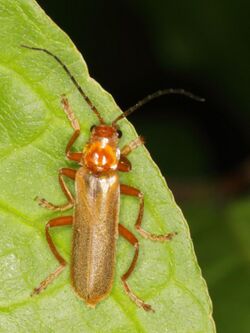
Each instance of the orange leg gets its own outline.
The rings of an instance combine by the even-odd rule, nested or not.
[[[80,126],[78,121],[76,118],[74,113],[69,104],[68,100],[64,95],[62,98],[62,105],[65,112],[70,122],[72,127],[74,130],[74,132],[71,138],[68,143],[65,151],[68,158],[69,159],[78,162],[80,162],[82,158],[82,153],[78,152],[70,152],[70,150],[72,146],[80,134]]]
[[[128,160],[126,156],[132,152],[135,149],[140,146],[144,144],[144,139],[141,137],[137,137],[136,139],[132,141],[128,144],[124,146],[121,150],[121,155],[120,160],[118,166],[118,171],[125,172],[129,172],[132,168],[130,161]]]
[[[124,172],[128,172],[130,171],[132,167],[130,162],[127,158],[126,156],[122,155],[121,155],[118,165],[118,171]]]
[[[39,205],[45,208],[55,211],[64,211],[73,207],[74,201],[74,199],[72,195],[67,187],[63,178],[63,176],[66,176],[74,180],[75,178],[76,172],[77,171],[69,168],[63,168],[59,170],[59,182],[63,192],[65,195],[68,201],[66,204],[60,205],[55,205],[49,202],[45,199],[36,197],[36,201],[37,200]]]
[[[126,273],[122,275],[121,279],[123,283],[125,290],[127,294],[130,298],[137,306],[142,308],[146,311],[154,311],[150,305],[144,302],[144,301],[134,294],[130,288],[127,283],[127,280],[134,270],[138,258],[139,250],[139,243],[136,237],[126,228],[120,224],[119,225],[119,234],[123,236],[130,244],[134,246],[135,250],[135,253],[131,264],[129,268]]]
[[[123,194],[137,197],[140,201],[140,204],[139,211],[135,227],[140,234],[145,238],[150,239],[156,241],[162,241],[171,240],[176,233],[177,232],[173,232],[163,235],[157,235],[150,233],[146,231],[141,227],[144,209],[144,197],[143,193],[139,190],[133,187],[126,185],[122,185],[120,186],[121,194]]]
[[[60,265],[54,272],[49,275],[46,279],[42,281],[38,287],[34,289],[31,295],[39,294],[42,291],[51,283],[56,279],[63,270],[67,264],[65,260],[59,253],[55,246],[49,232],[49,228],[56,227],[70,225],[72,224],[73,218],[72,216],[64,216],[62,217],[54,218],[47,223],[45,229],[47,242],[53,254],[59,263]]]

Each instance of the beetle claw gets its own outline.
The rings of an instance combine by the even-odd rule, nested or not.
[[[144,303],[143,302],[142,306],[144,310],[148,312],[148,311],[155,312],[155,311],[150,304]]]

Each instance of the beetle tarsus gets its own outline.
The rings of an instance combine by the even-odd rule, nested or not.
[[[148,239],[155,241],[159,241],[163,242],[164,241],[168,241],[172,240],[175,235],[177,235],[177,232],[171,232],[167,234],[162,235],[158,235],[150,233],[146,231],[139,226],[136,226],[137,231],[145,238]]]
[[[32,297],[33,297],[39,294],[40,292],[40,288],[34,288],[31,294],[29,295]]]
[[[141,136],[138,137],[132,141],[130,142],[121,149],[121,154],[124,156],[126,156],[131,153],[131,152],[145,143],[145,139]]]
[[[71,107],[70,106],[69,102],[65,94],[63,94],[61,99],[61,103],[63,107],[64,111],[68,118],[70,122],[73,129],[79,133],[80,131],[80,126],[78,121]]]
[[[145,311],[149,312],[150,311],[154,313],[155,311],[150,304],[144,303],[143,302],[142,306]]]
[[[122,280],[125,290],[130,299],[139,307],[144,309],[144,310],[148,312],[149,311],[155,312],[151,305],[147,303],[146,303],[132,292],[132,291],[125,280],[126,279]]]
[[[47,201],[46,199],[37,197],[36,196],[35,201],[39,202],[38,203],[38,205],[44,208],[54,211],[63,211],[69,209],[73,207],[73,204],[70,202],[65,203],[67,204],[59,205],[55,205]]]
[[[49,275],[46,279],[42,281],[38,287],[34,288],[31,294],[31,298],[32,297],[39,294],[44,290],[45,290],[50,283],[54,281],[54,279],[58,277],[58,275],[62,272],[65,267],[65,265],[60,265],[54,272]]]

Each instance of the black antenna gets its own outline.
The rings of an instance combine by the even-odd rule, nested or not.
[[[76,87],[86,102],[87,102],[91,109],[97,116],[100,122],[100,123],[104,124],[105,123],[103,119],[98,111],[86,94],[85,94],[83,90],[79,84],[76,80],[74,76],[73,76],[68,68],[58,57],[48,50],[43,48],[33,47],[21,44],[23,45],[20,46],[32,50],[41,51],[49,55],[55,59],[63,68],[70,78],[73,83]]]
[[[206,100],[205,99],[195,95],[190,92],[186,91],[183,89],[174,89],[170,88],[170,89],[161,90],[157,91],[154,93],[149,95],[143,99],[141,100],[133,106],[128,109],[116,118],[112,123],[113,125],[117,123],[117,122],[126,117],[141,107],[145,104],[149,102],[154,99],[164,95],[170,94],[174,94],[183,95],[187,97],[200,102],[204,102]]]

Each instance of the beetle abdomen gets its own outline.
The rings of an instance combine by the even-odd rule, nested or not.
[[[90,305],[95,305],[108,294],[111,289],[113,281],[115,262],[116,241],[118,233],[118,224],[119,206],[120,188],[118,174],[114,170],[104,176],[91,174],[86,168],[82,167],[77,171],[76,178],[76,200],[73,227],[73,246],[72,251],[71,274],[72,284],[78,296],[86,301]]]

